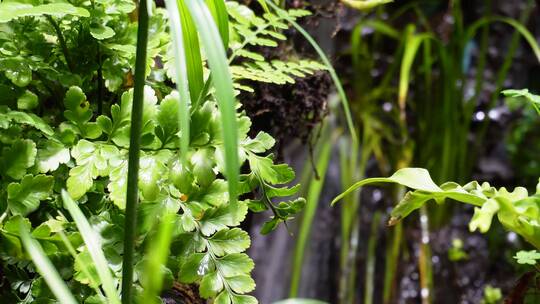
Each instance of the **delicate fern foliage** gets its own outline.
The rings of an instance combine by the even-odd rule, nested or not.
[[[267,61],[264,57],[250,48],[257,47],[277,47],[280,43],[288,38],[281,32],[288,28],[287,19],[293,20],[311,14],[306,10],[297,10],[281,11],[276,14],[268,12],[261,17],[256,16],[254,12],[247,7],[231,0],[227,3],[231,21],[232,29],[230,46],[231,54],[229,58],[231,62],[239,62],[231,65],[231,71],[235,80],[236,88],[250,92],[253,90],[242,83],[242,80],[279,84],[294,83],[294,77],[304,77],[310,75],[319,70],[325,70],[325,66],[314,60],[292,60],[288,61],[276,60]]]
[[[314,72],[325,69],[325,66],[316,61],[308,60],[301,60],[297,62],[285,62],[277,60],[274,60],[269,63],[264,61],[257,61],[244,64],[240,66],[232,66],[231,69],[232,75],[238,80],[250,80],[260,82],[272,83],[282,85],[288,83],[294,83],[295,81],[293,77],[304,77],[314,73]],[[251,89],[247,89],[248,91],[252,91]]]
[[[0,234],[0,265],[15,287],[0,289],[0,298],[10,303],[54,302],[54,296],[47,287],[48,281],[36,271],[21,243],[23,227],[42,247],[43,255],[62,267],[59,271],[79,303],[109,303],[102,291],[114,294],[121,280],[126,200],[129,143],[133,102],[133,62],[135,58],[136,24],[130,15],[136,8],[131,0],[100,0],[76,3],[81,7],[72,6],[61,0],[51,0],[49,5],[7,4],[2,7],[18,10],[13,16],[0,13],[0,41],[3,46],[0,58],[0,115]],[[173,281],[198,284],[201,296],[217,304],[257,304],[255,297],[246,295],[256,287],[250,273],[255,265],[245,252],[250,245],[249,235],[238,227],[248,212],[271,211],[271,215],[261,229],[261,233],[268,233],[290,220],[303,208],[305,200],[294,197],[300,186],[293,183],[296,174],[287,164],[277,164],[269,151],[276,141],[264,131],[250,138],[251,121],[237,104],[236,108],[237,130],[230,129],[238,138],[238,161],[245,173],[240,175],[236,195],[228,186],[224,134],[216,90],[210,89],[206,60],[198,59],[207,83],[200,83],[188,113],[189,129],[179,123],[180,97],[165,79],[174,77],[166,12],[158,7],[151,15],[147,85],[144,89],[142,127],[138,185],[139,208],[135,259],[137,276],[133,283],[137,290],[145,289],[146,257],[142,249],[152,245],[151,237],[160,230],[155,227],[167,215],[175,225],[171,233],[172,244],[163,273],[165,289],[170,288]],[[237,88],[248,91],[250,82],[293,83],[296,77],[304,77],[324,68],[320,63],[309,60],[267,60],[255,50],[259,47],[275,47],[286,38],[281,31],[288,28],[285,19],[306,16],[306,11],[294,10],[257,16],[248,8],[235,2],[227,2],[231,21],[229,52],[230,68]],[[95,247],[89,246],[84,234],[92,230],[103,252],[102,263],[94,264]],[[83,232],[75,227],[72,214],[77,204],[79,222],[86,216],[89,224]],[[113,275],[107,284],[100,277],[99,272]],[[180,138],[189,144],[186,149],[180,149]],[[51,7],[59,10],[50,14]]]

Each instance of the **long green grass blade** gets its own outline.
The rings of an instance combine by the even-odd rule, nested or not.
[[[58,233],[71,256],[72,256],[74,260],[77,258],[77,252],[64,232],[65,231],[60,230]],[[83,263],[81,266],[82,266],[81,270],[86,277],[91,278],[92,276],[92,271],[90,267],[92,265],[88,265]],[[96,294],[104,298],[103,294],[101,290],[98,286],[90,286],[95,290]]]
[[[166,211],[159,221],[159,223],[156,235],[152,238],[147,249],[146,262],[143,278],[142,277],[144,290],[142,303],[160,303],[162,302],[157,302],[159,294],[161,291],[163,283],[163,275],[162,266],[166,263],[172,238],[175,215]]]
[[[426,34],[414,34],[414,26],[406,29],[406,40],[405,49],[401,65],[400,74],[399,85],[398,100],[398,104],[402,113],[404,113],[409,86],[412,65],[413,63],[419,48],[424,39],[431,37]]]
[[[204,86],[203,73],[203,62],[201,57],[201,53],[197,29],[184,0],[176,0],[179,11],[181,24],[181,30],[183,41],[182,45],[186,64],[189,89],[192,103],[193,104],[200,94]],[[169,3],[173,1],[167,1],[166,3],[169,8],[173,6]],[[181,47],[178,42],[174,41],[177,47]],[[176,58],[179,55],[175,54]],[[170,15],[170,9],[168,9],[169,13]]]
[[[522,24],[518,21],[514,19],[505,17],[488,17],[480,19],[470,26],[466,33],[467,41],[473,38],[476,34],[479,28],[491,23],[496,22],[500,22],[505,23],[511,26],[520,33],[527,42],[531,48],[535,55],[538,61],[540,62],[540,48],[536,40],[529,30]]]
[[[221,38],[223,42],[225,49],[227,49],[229,41],[229,19],[227,9],[224,0],[205,0],[208,7],[214,19],[220,33]]]
[[[305,30],[296,22],[288,16],[284,10],[280,8],[270,0],[265,0],[267,4],[271,7],[277,12],[282,14],[287,20],[311,45],[317,53],[327,68],[335,85],[343,107],[349,132],[354,143],[358,143],[358,137],[353,123],[352,116],[350,111],[349,102],[342,85],[340,80],[337,74],[330,61],[324,52],[310,34]]]
[[[133,303],[133,284],[132,280],[133,276],[135,242],[137,230],[137,219],[139,195],[138,184],[142,126],[143,108],[144,88],[146,75],[147,53],[149,20],[148,13],[148,1],[139,1],[139,7],[136,52],[133,99],[131,116],[130,139],[128,162],[127,190],[126,197],[125,221],[124,228],[125,233],[124,238],[124,247],[122,277],[122,303],[127,304]],[[111,298],[111,290],[105,294]],[[112,287],[107,286],[108,290]]]
[[[373,217],[372,222],[368,244],[366,263],[365,285],[364,304],[372,304],[374,299],[375,285],[376,246],[377,246],[378,232],[380,221],[381,214],[380,211],[376,211]]]
[[[166,0],[165,3],[169,16],[170,32],[172,37],[176,75],[176,85],[180,98],[180,108],[178,112],[179,125],[181,130],[180,145],[180,159],[183,164],[185,163],[190,141],[190,115],[188,102],[190,101],[189,78],[190,73],[187,71],[192,69],[197,70],[201,64],[200,61],[189,68],[187,66],[186,57],[186,49],[184,43],[182,23],[177,2],[177,0]],[[189,46],[190,53],[194,51],[193,46]],[[200,51],[199,53],[199,61],[200,59]],[[202,65],[200,68],[202,73]],[[194,96],[196,99],[198,96]]]
[[[120,300],[112,275],[103,251],[101,247],[101,243],[100,238],[92,228],[84,215],[77,205],[65,190],[62,190],[62,198],[65,207],[69,212],[75,223],[82,237],[94,264],[102,284],[103,289],[107,298],[108,303],[119,304]]]
[[[369,19],[365,21],[359,22],[354,28],[351,35],[351,55],[354,67],[358,67],[362,60],[360,51],[362,50],[362,33],[363,29],[367,27],[371,28],[375,31],[394,39],[399,40],[401,35],[399,32],[388,24],[382,21]]]
[[[43,250],[39,242],[32,238],[25,226],[23,226],[21,221],[20,230],[21,240],[23,245],[33,261],[38,271],[43,277],[45,281],[54,295],[60,303],[71,304],[77,304],[77,302],[58,272]]]
[[[220,35],[213,18],[204,1],[204,0],[187,1],[187,6],[198,29],[212,74],[212,79],[216,97],[221,115],[222,127],[222,134],[225,151],[226,172],[229,188],[229,199],[231,204],[235,203],[237,199],[237,191],[239,171],[237,127],[236,116],[236,105],[232,80],[224,47]]]
[[[297,296],[301,277],[301,272],[305,255],[305,251],[310,233],[313,221],[317,208],[320,196],[324,183],[333,145],[330,132],[327,129],[322,131],[327,134],[325,140],[320,140],[321,146],[317,158],[316,169],[319,174],[319,179],[313,177],[309,183],[309,187],[306,199],[307,203],[303,213],[303,216],[294,253],[294,258],[289,297],[293,298]]]

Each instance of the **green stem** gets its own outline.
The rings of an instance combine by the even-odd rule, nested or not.
[[[375,265],[376,259],[375,252],[377,245],[379,223],[381,214],[380,211],[376,211],[372,222],[370,235],[368,243],[368,249],[366,263],[366,272],[365,289],[364,304],[372,304],[373,300],[375,281]]]
[[[392,233],[392,239],[391,246],[387,246],[385,270],[384,275],[383,299],[383,303],[386,304],[392,303],[392,299],[395,294],[396,289],[398,264],[401,251],[400,249],[402,240],[403,233],[403,229],[402,222],[399,222],[395,227]]]
[[[133,283],[134,253],[137,225],[138,183],[139,162],[140,154],[142,122],[144,89],[146,72],[147,46],[148,38],[148,18],[147,1],[143,0],[139,2],[139,9],[137,39],[134,89],[133,100],[133,106],[131,116],[130,143],[128,165],[127,189],[125,219],[124,254],[123,259],[122,304],[129,304],[133,303],[133,295],[132,291]]]
[[[104,83],[103,74],[102,61],[101,48],[99,43],[98,41],[97,48],[98,66],[97,75],[98,103],[98,113],[99,115],[103,114],[103,97]]]
[[[494,107],[499,97],[501,89],[511,66],[520,41],[520,32],[516,29],[512,36],[509,48],[507,52],[500,70],[497,74],[495,89],[492,94],[487,109],[488,111]],[[479,130],[477,144],[474,151],[477,156],[482,147],[490,123],[490,119],[485,119]],[[525,24],[528,20],[534,7],[534,0],[529,0],[527,7],[522,13],[519,20],[521,24]],[[472,165],[469,161],[467,166],[467,170],[471,171]]]
[[[330,159],[331,156],[332,144],[335,140],[336,133],[333,135],[327,126],[323,132],[325,140],[320,141],[320,147],[318,150],[316,170],[321,173],[319,180],[313,177],[309,184],[306,200],[307,201],[298,234],[298,239],[294,250],[293,263],[293,267],[290,286],[289,297],[293,298],[297,297],[300,285],[303,263],[305,257],[306,249],[313,222],[316,212],[321,192],[323,188]]]
[[[71,60],[65,39],[59,26],[57,22],[49,15],[45,15],[46,18],[53,27],[57,36],[57,37],[67,64],[70,71],[73,72],[74,68],[73,62]]]

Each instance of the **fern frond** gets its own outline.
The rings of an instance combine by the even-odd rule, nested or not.
[[[260,82],[271,83],[280,85],[289,83],[291,84],[295,82],[294,77],[305,77],[311,75],[320,70],[326,70],[325,66],[316,61],[310,60],[303,60],[286,62],[278,60],[274,60],[270,62],[259,61],[244,63],[243,65],[235,66],[231,66],[231,71],[235,81],[246,80],[250,80]]]

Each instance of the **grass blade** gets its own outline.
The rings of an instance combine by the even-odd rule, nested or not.
[[[184,0],[176,0],[181,24],[181,34],[175,34],[182,36],[183,43],[181,46],[178,41],[173,40],[177,48],[182,47],[185,55],[179,58],[185,58],[185,64],[187,71],[188,84],[191,98],[193,98],[192,105],[197,97],[198,98],[204,86],[203,75],[203,61],[202,61],[198,34],[196,27]],[[173,1],[168,0],[166,3],[170,14],[171,13],[170,8]],[[171,18],[170,22],[178,22]],[[175,57],[178,57],[178,53],[175,53]],[[177,68],[179,63],[175,62]],[[171,30],[173,30],[172,23],[171,25]]]
[[[135,70],[135,75],[132,111],[131,116],[130,141],[129,152],[125,218],[124,231],[125,231],[122,279],[122,303],[127,304],[133,303],[133,299],[132,290],[133,284],[132,280],[133,276],[135,243],[137,227],[138,189],[138,181],[141,139],[143,107],[144,90],[146,70],[149,18],[148,17],[147,1],[140,1],[139,6]],[[105,293],[111,298],[112,289]],[[112,288],[108,285],[108,289]]]
[[[23,245],[33,261],[38,271],[43,277],[52,292],[60,303],[71,304],[77,304],[77,302],[58,272],[43,250],[39,242],[32,238],[30,234],[21,222],[20,229],[21,240]]]
[[[166,263],[172,238],[175,216],[166,210],[160,220],[156,234],[149,243],[146,256],[146,262],[142,284],[144,288],[142,303],[156,303],[163,284],[163,277],[162,266]]]
[[[113,303],[115,304],[120,303],[119,296],[109,267],[103,251],[101,247],[100,237],[96,233],[91,227],[87,219],[77,205],[65,190],[62,190],[62,198],[65,207],[69,212],[75,223],[82,237],[94,264],[102,284],[102,287],[109,303]]]
[[[198,46],[198,38],[196,35],[197,46],[191,45],[186,49],[184,44],[183,31],[179,8],[176,0],[166,0],[165,2],[169,17],[170,30],[173,43],[173,47],[176,73],[176,84],[180,99],[180,108],[178,112],[179,125],[181,130],[180,147],[180,159],[183,164],[185,163],[190,141],[190,115],[188,102],[190,101],[190,89],[188,85],[192,83],[189,80],[189,74],[193,78],[200,65],[201,73],[201,82],[202,80],[202,67],[200,59],[200,52]],[[186,60],[188,58],[186,52],[192,53],[197,49],[199,60],[195,65],[192,61],[189,69]],[[188,57],[192,60],[193,60],[193,54]],[[191,95],[197,99],[198,95]],[[190,37],[186,39],[192,39]],[[192,88],[194,91],[196,88]]]
[[[479,20],[470,26],[466,34],[466,41],[473,39],[478,29],[490,23],[496,22],[500,22],[505,23],[511,26],[520,33],[522,37],[526,40],[529,45],[534,53],[538,61],[540,62],[540,48],[536,40],[529,30],[522,24],[518,21],[514,19],[505,17],[487,17]]]
[[[366,263],[365,285],[364,304],[371,304],[373,303],[375,287],[375,281],[376,251],[377,243],[380,220],[381,215],[380,211],[376,211],[373,217],[368,244]]]
[[[310,43],[317,53],[327,68],[335,85],[343,107],[349,132],[354,143],[358,143],[358,137],[355,130],[349,105],[349,102],[342,85],[340,80],[335,70],[324,52],[310,34],[305,30],[296,22],[293,19],[286,17],[287,21]],[[280,13],[285,16],[288,16],[284,10],[280,8],[276,5],[270,0],[265,0],[268,5],[273,8],[276,12]]]
[[[399,84],[398,102],[401,112],[401,116],[402,120],[404,119],[405,111],[406,100],[408,92],[412,65],[413,63],[419,48],[424,39],[431,37],[426,34],[420,34],[418,35],[414,34],[414,26],[410,26],[405,30],[406,34],[406,40],[405,49],[401,65]]]
[[[75,261],[77,257],[77,253],[64,231],[60,230],[58,234],[66,247],[68,251]],[[92,276],[91,272],[90,265],[84,264],[83,262],[81,271],[83,272],[86,277],[91,278]],[[101,290],[98,286],[90,286],[93,288],[97,295],[104,298],[103,294]]]
[[[212,74],[213,85],[215,89],[215,95],[218,102],[221,115],[222,127],[222,133],[225,151],[226,172],[229,188],[229,199],[231,204],[235,203],[237,199],[237,186],[239,177],[238,141],[236,115],[236,105],[232,80],[224,47],[218,30],[211,14],[203,0],[187,1],[187,6],[197,27],[206,52],[207,58]]]
[[[299,287],[306,246],[310,234],[313,221],[317,208],[321,192],[323,187],[328,166],[330,160],[333,140],[328,137],[332,137],[328,130],[323,130],[323,134],[326,133],[326,140],[320,140],[321,145],[317,158],[316,169],[319,174],[319,179],[313,177],[309,183],[309,187],[306,199],[306,205],[304,211],[296,245],[294,255],[293,267],[289,297],[293,298],[297,296]]]
[[[206,3],[215,21],[219,31],[224,47],[227,49],[229,41],[229,19],[228,14],[224,0],[206,0]]]

